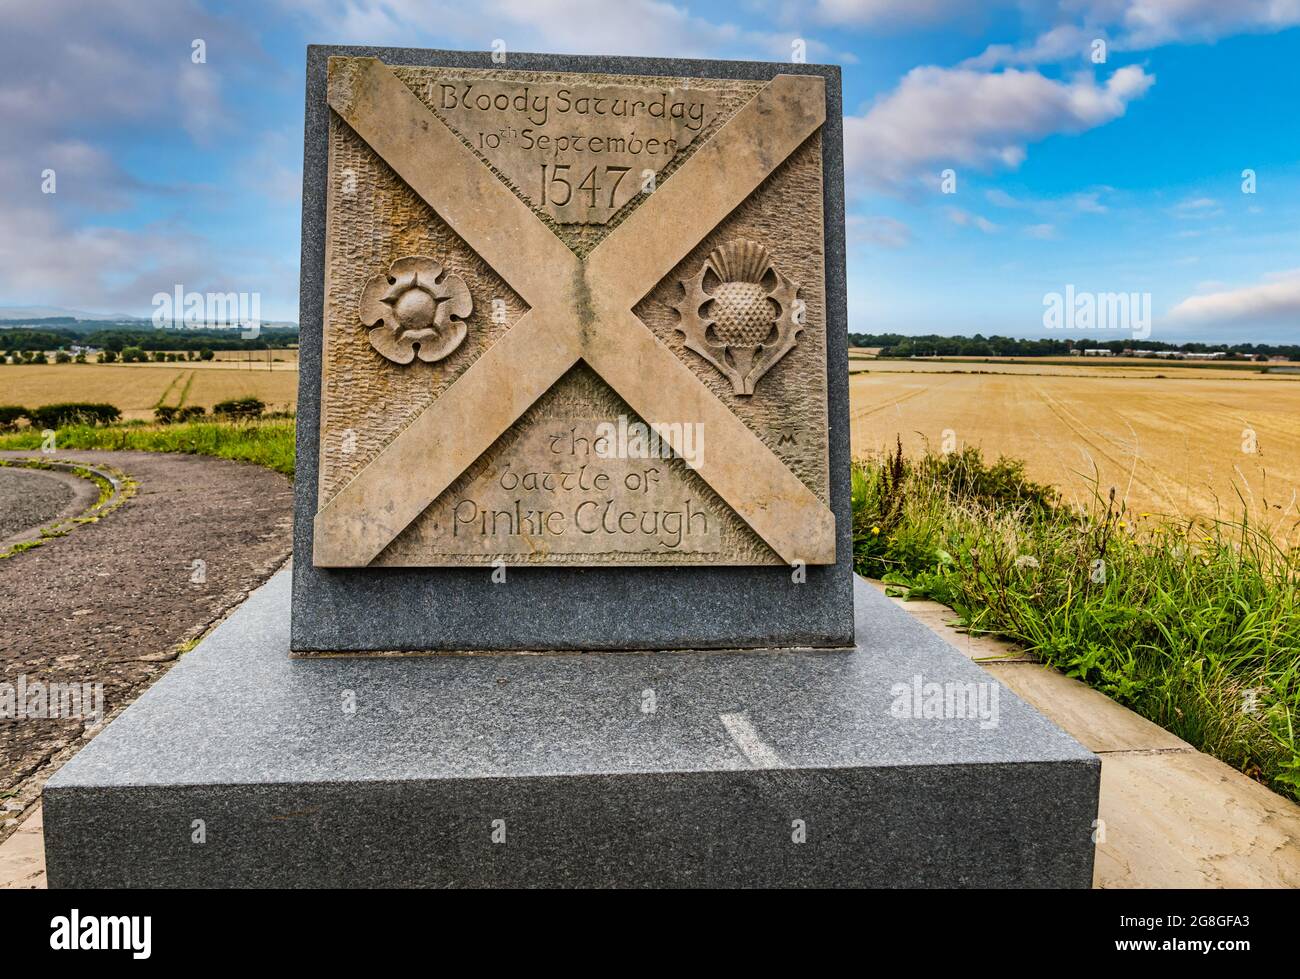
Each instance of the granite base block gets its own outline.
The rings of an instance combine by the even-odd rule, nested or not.
[[[289,572],[276,576],[53,777],[45,788],[45,842],[52,887],[687,886],[1091,886],[1100,761],[942,640],[860,580],[856,586],[857,648],[844,650],[289,658]],[[899,707],[899,690],[920,683],[984,691],[985,717],[914,717]]]

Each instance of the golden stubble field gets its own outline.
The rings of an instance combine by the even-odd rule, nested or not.
[[[264,361],[251,363],[229,361],[181,364],[72,364],[37,366],[0,365],[0,404],[15,404],[31,407],[67,401],[110,403],[120,408],[125,419],[153,419],[153,408],[164,398],[167,405],[177,405],[184,394],[184,404],[200,405],[210,410],[215,403],[232,398],[251,396],[262,400],[270,410],[290,410],[296,405],[297,387],[296,364],[273,364],[270,371]]]
[[[890,447],[898,435],[909,455],[948,447],[979,446],[988,458],[1004,455],[1025,460],[1030,477],[1059,487],[1070,500],[1088,501],[1096,485],[1104,496],[1112,486],[1133,513],[1160,513],[1184,517],[1238,514],[1242,498],[1255,517],[1291,538],[1300,511],[1300,377],[1200,368],[1068,365],[855,361],[850,381],[852,446],[856,458]]]

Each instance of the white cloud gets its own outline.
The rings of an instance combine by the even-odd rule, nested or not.
[[[1109,208],[1100,201],[1101,191],[1090,191],[1073,195],[1070,200],[1076,210],[1081,213],[1100,214],[1108,213]]]
[[[1209,41],[1238,33],[1275,31],[1300,24],[1300,0],[1142,0],[1134,0],[1125,6],[1122,18],[1123,35],[1122,42],[1129,49],[1144,49],[1167,43]]]
[[[241,160],[238,170],[243,182],[250,188],[272,202],[281,203],[299,201],[302,187],[301,152],[297,135],[281,130],[264,132],[256,140],[249,151]]]
[[[967,165],[982,169],[1017,167],[1025,159],[1027,143],[1058,133],[1080,133],[1122,116],[1131,101],[1144,95],[1156,79],[1138,66],[1121,67],[1102,84],[1085,74],[1068,81],[1051,80],[1036,72],[1011,69],[997,73],[927,66],[910,70],[895,90],[879,100],[862,116],[845,118],[846,166],[850,177],[879,187],[899,189],[913,181],[926,167]]]
[[[0,55],[6,70],[0,76],[0,119],[8,129],[16,126],[28,139],[62,131],[77,124],[182,124],[186,113],[196,109],[210,119],[221,112],[220,75],[252,59],[258,46],[238,25],[209,15],[195,0],[167,3],[141,3],[134,0],[100,0],[92,5],[71,0],[44,0],[36,4],[6,5]],[[190,44],[197,37],[207,41],[208,64],[193,65]],[[188,104],[197,97],[199,107]]]
[[[1111,51],[1141,51],[1168,44],[1206,43],[1240,33],[1268,33],[1300,25],[1300,0],[1086,0],[1080,3],[1062,5],[1062,15],[1075,15],[1082,22],[1061,22],[1024,45],[994,44],[964,64],[968,67],[987,68],[1061,63],[1091,57],[1093,39],[1103,38]]]
[[[1022,201],[1014,197],[1010,194],[1000,189],[995,188],[986,191],[985,196],[988,202],[998,207],[1017,209],[1027,206]]]
[[[1001,230],[1000,226],[980,216],[956,207],[949,207],[946,212],[949,219],[952,223],[961,227],[974,227],[986,234],[992,234]]]
[[[890,249],[900,249],[911,243],[912,237],[911,229],[904,223],[891,217],[879,215],[867,216],[851,214],[846,216],[846,226],[848,237],[852,244],[867,243]]]
[[[985,199],[996,207],[1025,210],[1057,220],[1061,220],[1075,214],[1105,214],[1109,209],[1101,200],[1102,193],[1107,192],[1112,188],[1105,188],[1073,193],[1057,198],[1034,198],[1016,197],[999,188],[993,188],[985,192]]]
[[[789,31],[755,30],[694,15],[686,6],[657,0],[483,0],[470,4],[400,0],[303,0],[292,4],[320,24],[334,43],[389,43],[409,46],[424,43],[446,46],[449,41],[471,49],[488,50],[496,38],[505,41],[507,51],[535,51],[688,57],[715,57],[737,52],[779,60],[789,60],[793,36]],[[832,50],[822,41],[804,36],[810,61],[828,58]]]
[[[1073,58],[1082,58],[1091,53],[1091,43],[1097,36],[1097,32],[1072,24],[1061,24],[1041,34],[1030,44],[1023,46],[1004,44],[991,45],[981,54],[962,63],[962,67],[988,69],[1004,66],[1030,66],[1060,62]]]
[[[182,229],[160,225],[131,230],[99,226],[69,226],[60,218],[48,197],[45,202],[0,209],[0,292],[6,304],[55,304],[91,310],[117,310],[133,313],[145,312],[152,294],[177,282],[201,289],[213,282],[213,273],[200,237]]]
[[[210,65],[190,63],[182,68],[177,84],[177,101],[181,109],[181,123],[186,132],[200,145],[210,145],[216,142],[222,130],[229,125],[222,102],[219,75]]]
[[[1300,333],[1300,268],[1271,274],[1262,282],[1237,288],[1188,297],[1173,307],[1168,319],[1179,324],[1260,325],[1287,323]]]
[[[964,19],[977,13],[977,7],[966,0],[817,0],[814,14],[819,21],[838,25],[884,27],[927,25]]]
[[[1172,216],[1184,219],[1200,219],[1213,217],[1221,215],[1223,210],[1216,199],[1205,197],[1184,199],[1169,209]]]
[[[164,143],[166,137],[211,141],[229,124],[220,81],[226,71],[241,73],[261,56],[256,43],[240,24],[214,17],[194,0],[166,3],[105,0],[89,4],[66,0],[43,0],[42,4],[6,5],[0,41],[0,132],[0,302],[134,312],[147,311],[151,294],[178,281],[196,289],[223,287],[226,280],[249,281],[250,271],[267,263],[213,244],[202,230],[140,216],[132,211],[145,200],[169,208],[178,190],[201,191],[204,187],[175,187],[138,180],[117,160],[111,140]],[[194,65],[190,55],[194,38],[206,40],[208,64]],[[55,170],[57,193],[41,193],[42,171]],[[102,215],[123,216],[121,228],[107,224]]]
[[[1055,226],[1049,223],[1043,223],[1028,226],[1024,228],[1024,234],[1028,237],[1039,240],[1052,240],[1059,237]]]

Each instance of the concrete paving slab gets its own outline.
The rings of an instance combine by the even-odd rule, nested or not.
[[[1105,888],[1300,888],[1300,807],[1216,759],[1197,751],[1179,752],[1103,754],[1101,813],[1104,842],[1098,841],[1094,886]]]
[[[43,833],[43,811],[38,805],[13,834],[0,845],[0,889],[37,889],[46,887]]]
[[[1023,699],[1030,703],[1094,752],[1145,750],[1194,750],[1191,745],[1147,719],[1122,706],[1099,691],[1046,666],[1030,663],[984,663],[985,668]]]

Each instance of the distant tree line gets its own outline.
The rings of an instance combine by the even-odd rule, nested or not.
[[[867,334],[849,333],[849,344],[855,347],[880,347],[880,358],[937,357],[1037,357],[1068,356],[1071,350],[1108,349],[1119,355],[1126,350],[1177,351],[1188,353],[1225,352],[1231,356],[1285,356],[1292,360],[1300,360],[1300,344],[1209,344],[1196,342],[1175,344],[1157,341],[1128,339],[1103,341],[1094,340],[1032,339],[975,335],[970,337],[929,335],[925,336],[906,336],[898,334]]]
[[[257,338],[244,339],[238,330],[162,330],[149,328],[137,330],[114,329],[93,331],[86,333],[61,329],[2,328],[0,332],[0,351],[56,350],[73,346],[88,346],[119,353],[131,347],[144,351],[263,350],[289,347],[298,344],[298,331],[290,329],[263,329]]]

